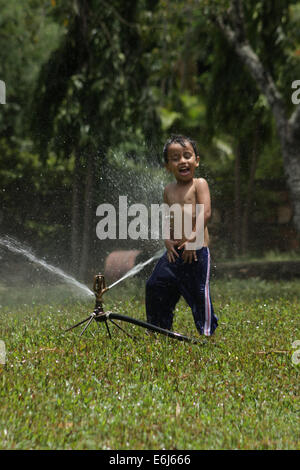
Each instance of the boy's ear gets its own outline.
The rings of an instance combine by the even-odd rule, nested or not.
[[[200,157],[198,156],[200,155],[196,156],[196,160],[197,166],[198,166],[200,162]]]

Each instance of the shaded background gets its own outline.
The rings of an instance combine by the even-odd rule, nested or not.
[[[114,250],[140,249],[145,259],[162,245],[157,241],[99,240],[96,235],[96,209],[99,204],[109,202],[118,207],[118,195],[128,195],[128,204],[139,203],[150,204],[162,202],[162,192],[168,178],[163,168],[162,149],[165,140],[172,133],[183,133],[197,140],[201,162],[197,175],[206,177],[211,188],[213,212],[210,228],[214,258],[219,262],[257,259],[292,260],[299,258],[300,168],[299,141],[300,113],[292,102],[292,82],[300,78],[300,2],[294,1],[222,1],[134,1],[32,0],[25,2],[0,0],[0,79],[6,83],[6,104],[0,106],[0,234],[13,236],[44,258],[84,281],[103,268],[106,257]],[[12,282],[17,271],[20,279],[25,277],[16,255],[11,256],[1,247],[1,281]],[[243,44],[250,45],[264,71],[265,82],[257,77],[241,53]],[[295,124],[287,139],[285,120],[293,114]],[[276,91],[270,88],[268,77],[272,77]],[[229,31],[235,32],[231,43]]]

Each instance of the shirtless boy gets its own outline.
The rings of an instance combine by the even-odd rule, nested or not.
[[[195,171],[199,164],[199,157],[195,142],[187,137],[177,135],[171,137],[166,143],[163,151],[166,169],[175,176],[176,181],[166,186],[164,193],[164,201],[169,207],[176,203],[182,208],[182,230],[180,238],[175,238],[174,223],[172,219],[170,225],[170,238],[165,240],[166,252],[157,263],[152,274],[146,284],[146,313],[148,322],[169,330],[172,328],[174,308],[182,294],[192,311],[196,327],[199,333],[208,336],[212,335],[218,324],[217,318],[214,313],[210,296],[209,283],[210,264],[209,239],[207,224],[211,214],[211,205],[209,188],[206,180],[202,178],[194,178]],[[196,204],[204,205],[204,226],[200,227],[203,231],[203,246],[198,249],[191,249],[190,243],[195,241],[194,229],[198,230]],[[187,235],[184,229],[184,207],[187,203],[192,209],[192,233]]]

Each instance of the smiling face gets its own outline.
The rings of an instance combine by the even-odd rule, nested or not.
[[[167,153],[168,158],[168,162],[166,164],[166,169],[174,175],[178,183],[187,183],[193,179],[196,168],[199,166],[199,156],[196,156],[195,152],[192,145],[187,141],[185,141],[185,146],[175,142],[169,145]]]

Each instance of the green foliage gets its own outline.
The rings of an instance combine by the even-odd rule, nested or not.
[[[41,230],[33,223],[32,218],[38,218],[36,205],[38,201],[42,202],[45,192],[49,194],[55,185],[63,184],[68,178],[68,170],[65,166],[63,177],[61,167],[50,168],[47,163],[43,164],[28,135],[29,122],[32,115],[31,102],[33,92],[41,66],[47,59],[52,49],[56,48],[62,33],[61,26],[52,20],[49,14],[52,8],[50,1],[34,0],[27,1],[26,5],[14,0],[7,2],[0,0],[1,13],[0,24],[1,31],[0,36],[1,45],[0,50],[0,78],[5,81],[7,94],[5,105],[1,106],[0,121],[0,156],[1,232],[12,233],[22,232],[23,236],[36,238],[37,234],[41,235]],[[45,207],[37,211],[45,217],[49,216],[49,211]],[[51,216],[48,223],[53,222]]]
[[[7,89],[7,104],[1,107],[0,124],[0,134],[7,136],[16,136],[24,131],[23,126],[28,123],[29,103],[41,65],[47,58],[52,48],[56,46],[61,33],[59,26],[49,18],[50,2],[43,0],[31,0],[24,5],[16,0],[8,2],[1,0],[0,5],[1,14],[0,23],[1,32],[0,37],[1,44],[0,53],[0,78],[5,81]]]
[[[37,236],[36,242],[52,233],[68,241],[70,235],[71,193],[75,171],[84,186],[88,158],[95,154],[97,181],[104,180],[103,170],[109,174],[110,155],[122,152],[136,176],[140,175],[140,160],[151,166],[160,165],[162,144],[169,133],[178,132],[190,135],[198,141],[201,158],[201,174],[212,180],[215,202],[226,201],[232,205],[234,164],[237,145],[241,146],[241,195],[247,194],[254,132],[259,134],[256,180],[277,178],[283,175],[282,160],[274,126],[265,97],[261,94],[214,23],[217,14],[226,15],[230,1],[136,0],[128,3],[120,0],[66,1],[31,0],[24,2],[0,0],[0,78],[7,84],[7,104],[0,109],[0,182],[2,230],[19,233],[24,227]],[[272,74],[285,99],[288,112],[294,109],[290,98],[292,81],[298,78],[300,72],[299,1],[292,0],[268,1],[252,0],[244,3],[246,29],[250,42]],[[59,202],[56,219],[49,208],[53,193]],[[258,212],[268,211],[263,202],[254,197]],[[80,154],[80,168],[76,170],[74,160]],[[113,162],[111,170],[123,173],[121,164],[116,170]],[[85,198],[82,190],[79,198]]]
[[[147,115],[151,114],[151,97],[147,88],[146,63],[144,44],[144,33],[139,23],[140,16],[143,15],[141,2],[131,2],[130,9],[119,0],[112,2],[93,2],[88,7],[84,2],[76,4],[68,2],[62,6],[57,6],[55,13],[58,18],[64,17],[68,11],[68,26],[66,34],[59,46],[42,69],[36,89],[34,102],[36,107],[33,128],[43,149],[53,137],[58,145],[57,150],[62,147],[65,149],[65,144],[58,141],[57,136],[67,136],[67,147],[78,146],[83,149],[91,144],[94,149],[110,146],[114,140],[125,139],[128,134],[128,129],[135,121],[140,120],[142,131],[147,132]]]

